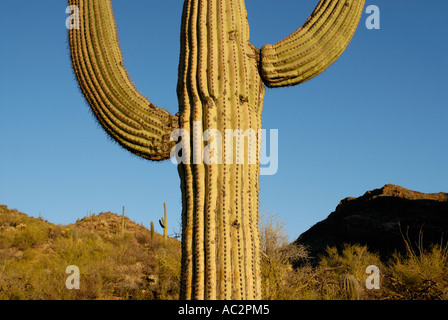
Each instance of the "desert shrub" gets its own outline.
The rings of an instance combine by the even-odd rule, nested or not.
[[[417,300],[448,300],[448,244],[435,244],[428,248],[424,248],[422,239],[423,234],[420,232],[416,251],[412,246],[408,234],[402,236],[406,246],[406,254],[395,253],[387,265],[387,272],[386,283],[388,290],[388,299],[394,299]]]
[[[286,299],[288,295],[292,294],[295,288],[293,283],[298,282],[291,280],[293,271],[292,262],[301,259],[307,259],[307,252],[305,247],[289,243],[287,236],[284,230],[284,223],[280,221],[274,216],[263,216],[260,222],[261,248],[261,264],[262,286],[262,292],[264,299]]]
[[[365,274],[366,266],[373,265],[381,266],[381,262],[378,255],[370,252],[367,247],[356,244],[344,244],[340,252],[336,247],[327,247],[326,254],[321,256],[319,264],[322,267],[333,268],[335,272],[341,275],[348,273],[354,275],[357,280],[365,279],[366,272]]]
[[[14,247],[23,250],[32,246],[41,244],[47,240],[48,236],[48,223],[40,220],[31,218],[22,213],[12,210],[9,212],[0,212],[0,248],[7,248]]]
[[[357,244],[344,244],[340,251],[335,247],[327,247],[325,255],[320,256],[319,268],[330,272],[329,278],[333,279],[329,282],[333,288],[326,291],[325,299],[349,300],[356,299],[375,299],[380,298],[381,292],[374,290],[367,290],[365,282],[369,274],[366,273],[366,268],[371,265],[378,266],[380,270],[384,270],[383,264],[378,255],[369,251],[367,247]]]
[[[20,249],[24,249],[43,243],[47,238],[47,233],[38,226],[34,225],[22,225],[24,229],[20,229],[21,225],[18,225],[13,233],[12,231],[13,237],[11,243],[11,245]]]
[[[181,259],[181,252],[173,252],[167,247],[162,249],[158,251],[158,271],[157,269],[158,277],[157,286],[154,288],[153,293],[155,299],[168,300],[175,299],[179,299],[180,289]]]
[[[306,247],[289,243],[284,228],[284,224],[271,215],[261,218],[260,229],[262,248],[262,278],[263,298],[279,300],[321,300],[372,299],[378,299],[381,295],[376,291],[366,290],[365,281],[368,276],[365,269],[370,265],[377,265],[381,269],[382,265],[378,256],[368,251],[367,247],[358,245],[344,245],[340,252],[334,247],[327,248],[326,254],[321,257],[318,265],[314,265],[309,261]],[[293,262],[297,267],[292,266]]]

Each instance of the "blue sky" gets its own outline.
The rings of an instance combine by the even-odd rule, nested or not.
[[[364,14],[353,40],[342,56],[326,71],[310,81],[295,87],[267,90],[263,110],[263,128],[279,130],[279,168],[276,175],[260,177],[260,213],[275,215],[285,222],[288,236],[292,240],[332,212],[340,200],[348,196],[359,196],[370,190],[391,183],[422,192],[448,192],[448,61],[447,23],[448,2],[444,0],[366,0],[367,5],[377,5],[381,11],[381,30],[368,30],[364,24],[369,14]],[[94,120],[77,86],[71,69],[67,44],[65,0],[30,1],[4,1],[0,17],[0,202],[35,217],[41,212],[44,218],[55,223],[71,223],[91,212],[111,211],[120,213],[123,204],[130,218],[147,226],[163,215],[163,202],[167,202],[169,233],[180,230],[181,195],[176,167],[171,162],[151,163],[132,155],[111,141]],[[181,0],[113,0],[125,65],[138,89],[156,105],[175,113],[178,107],[176,94]],[[281,40],[303,24],[318,2],[314,0],[246,0],[251,30],[251,42],[258,47]]]

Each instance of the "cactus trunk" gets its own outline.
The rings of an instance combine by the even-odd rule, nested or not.
[[[151,239],[151,243],[153,243],[154,239],[154,231],[155,233],[154,227],[154,223],[152,220],[150,223],[150,231]]]
[[[159,218],[159,223],[163,229],[164,230],[163,233],[164,245],[166,245],[168,236],[167,219],[166,203],[164,203],[164,217],[160,219]]]
[[[342,53],[356,29],[365,0],[321,0],[307,22],[293,34],[274,45],[265,45],[259,51],[249,43],[249,28],[244,0],[185,0],[182,21],[178,87],[179,113],[173,116],[155,106],[138,92],[129,78],[123,64],[110,0],[69,0],[69,4],[79,9],[79,28],[70,29],[69,36],[72,63],[80,88],[99,123],[119,144],[131,152],[149,160],[159,161],[169,159],[176,142],[171,140],[173,131],[189,132],[188,140],[182,134],[182,144],[190,148],[181,149],[183,162],[178,165],[182,194],[182,256],[181,299],[261,299],[260,245],[258,225],[259,167],[261,113],[265,87],[279,87],[299,84],[321,73]],[[207,164],[204,158],[209,153]]]
[[[121,229],[122,237],[124,237],[125,233],[125,208],[123,205],[122,220],[122,225]]]
[[[183,226],[183,259],[181,299],[253,299],[262,298],[259,278],[258,185],[259,169],[258,162],[258,135],[249,135],[247,139],[242,140],[222,141],[222,154],[218,154],[219,160],[212,164],[194,163],[194,153],[198,145],[204,147],[204,142],[195,137],[190,140],[189,164],[179,164],[179,170],[183,200],[182,222]],[[209,129],[216,129],[224,136],[225,131],[239,129],[243,132],[257,133],[261,126],[261,114],[264,86],[258,72],[257,50],[249,44],[249,29],[244,0],[187,0],[184,5],[178,91],[180,110],[180,128],[192,133],[198,130],[202,133]],[[255,159],[249,159],[249,146],[256,146]],[[234,150],[232,161],[226,161],[224,155],[230,154],[228,148]],[[245,152],[242,165],[236,162],[240,152]],[[239,144],[246,142],[244,148]]]

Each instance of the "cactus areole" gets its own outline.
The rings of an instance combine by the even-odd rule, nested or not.
[[[341,55],[355,32],[364,6],[364,0],[321,0],[304,25],[280,42],[257,49],[249,41],[249,28],[244,0],[185,0],[182,14],[180,63],[177,91],[180,111],[174,116],[156,107],[136,90],[123,65],[112,8],[111,0],[69,0],[69,4],[79,8],[79,27],[68,30],[73,68],[81,90],[98,121],[110,136],[130,152],[150,160],[159,161],[168,159],[177,142],[171,135],[180,128],[192,134],[190,139],[181,138],[192,149],[182,149],[184,161],[178,165],[182,195],[182,246],[181,299],[261,299],[260,246],[258,225],[260,136],[247,134],[242,140],[237,137],[251,129],[256,133],[261,127],[261,113],[265,87],[281,87],[299,84],[319,74]],[[204,139],[198,139],[193,131],[214,132],[209,128],[223,133],[230,129],[236,132],[236,142],[224,139],[221,146],[224,156],[230,154],[234,161],[194,162],[194,146],[207,147]],[[249,146],[255,146],[255,152],[248,152]],[[242,156],[245,162],[235,161]]]

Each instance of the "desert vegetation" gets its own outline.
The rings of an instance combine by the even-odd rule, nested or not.
[[[111,213],[90,214],[71,225],[55,225],[41,218],[33,218],[23,213],[0,205],[0,299],[47,299],[56,300],[86,299],[161,300],[178,299],[180,294],[181,246],[177,239],[168,237],[166,243],[161,235],[148,229],[124,216]],[[403,229],[403,244],[407,249],[405,254],[396,253],[386,260],[382,260],[365,246],[347,243],[340,250],[330,246],[324,255],[310,258],[306,247],[289,243],[283,224],[276,216],[264,216],[260,224],[261,250],[262,298],[268,300],[412,300],[418,299],[448,300],[448,247],[438,243],[426,249],[419,245],[421,234],[414,238]],[[64,284],[68,276],[65,268],[70,265],[78,265],[80,272],[80,290],[68,290]],[[380,289],[370,289],[366,288],[366,268],[370,265],[378,266],[380,273]]]
[[[162,235],[155,233],[152,238],[149,230],[125,217],[111,213],[91,214],[71,225],[55,225],[40,218],[36,219],[14,210],[9,210],[3,205],[0,209],[0,299],[178,299],[180,276],[180,244],[178,240],[170,238],[165,242]],[[65,285],[66,278],[70,275],[65,273],[68,265],[77,265],[80,271],[80,290],[68,290]]]
[[[355,244],[345,244],[339,250],[335,247],[327,247],[326,253],[318,257],[310,257],[305,246],[288,243],[283,224],[273,217],[269,217],[262,220],[261,227],[263,250],[262,272],[263,278],[264,299],[283,300],[295,299],[303,300],[448,300],[448,244],[435,244],[428,248],[423,247],[421,239],[423,234],[417,234],[414,240],[407,232],[403,232],[403,245],[406,249],[404,255],[396,252],[387,259],[380,259],[379,255],[369,251],[368,247]],[[368,266],[376,266],[380,269],[379,278],[379,289],[368,289],[366,283],[370,274],[365,272]]]

